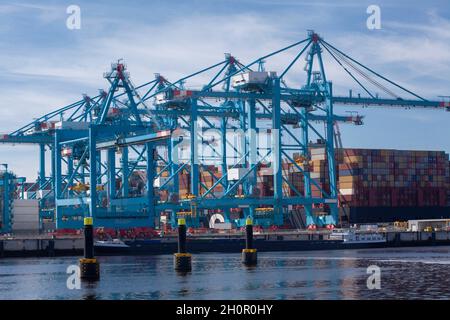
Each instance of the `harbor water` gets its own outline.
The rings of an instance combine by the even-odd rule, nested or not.
[[[177,299],[190,300],[213,299],[450,299],[450,247],[421,247],[417,248],[404,248],[302,252],[283,252],[259,253],[258,266],[251,268],[242,266],[240,253],[233,254],[213,253],[193,255],[192,272],[185,274],[176,273],[173,269],[173,255],[149,256],[130,256],[100,257],[101,269],[101,280],[96,283],[82,283],[79,289],[73,285],[77,281],[71,281],[67,269],[72,265],[77,265],[78,257],[34,258],[0,258],[0,299]],[[373,274],[367,271],[370,266],[379,267],[379,288],[368,289],[367,280]]]

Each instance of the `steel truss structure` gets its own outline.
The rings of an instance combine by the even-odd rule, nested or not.
[[[397,84],[357,61],[324,40],[317,33],[310,31],[307,38],[245,64],[229,54],[220,62],[172,82],[157,73],[152,81],[134,87],[122,61],[113,64],[110,71],[104,74],[110,88],[94,97],[84,95],[81,100],[45,115],[0,139],[1,143],[26,143],[40,145],[40,170],[36,184],[40,190],[51,189],[40,196],[42,218],[55,218],[58,228],[82,228],[82,217],[88,214],[94,218],[95,225],[116,228],[143,226],[152,227],[159,223],[161,215],[165,215],[175,227],[178,214],[186,217],[188,226],[198,227],[205,218],[218,213],[223,217],[223,221],[242,226],[247,216],[251,216],[256,224],[264,226],[283,225],[289,215],[300,210],[306,217],[305,226],[335,226],[338,222],[338,196],[334,136],[334,125],[339,122],[361,125],[363,117],[357,114],[336,115],[333,108],[340,105],[406,107],[449,110],[448,102],[427,100]],[[325,71],[325,52],[363,91],[365,96],[336,96]],[[329,190],[323,188],[310,176],[311,139],[318,138],[327,155]],[[263,169],[273,177],[273,195],[263,197],[257,187],[258,176]],[[265,71],[266,61],[287,53],[292,57],[280,73]],[[289,86],[290,79],[298,78],[298,72],[293,72],[302,57],[306,60],[306,82],[299,86]],[[286,170],[288,166],[302,173],[304,188],[299,191],[290,181]],[[187,85],[196,79],[207,83],[195,91]],[[46,154],[51,153],[51,176],[46,174]],[[391,98],[381,98],[371,92],[370,86],[382,91]],[[320,190],[321,196],[312,196],[312,185]],[[188,186],[182,186],[181,176],[189,177]],[[400,98],[396,90],[413,97],[409,99]],[[266,144],[259,143],[261,136],[266,137]],[[211,177],[208,184],[202,180],[205,176]],[[221,169],[214,171],[212,164]],[[89,214],[83,209],[89,206]]]

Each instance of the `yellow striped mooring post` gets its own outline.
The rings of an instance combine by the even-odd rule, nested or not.
[[[100,276],[100,268],[98,260],[94,256],[94,242],[93,221],[93,217],[85,217],[84,220],[84,257],[79,260],[80,270],[80,278],[84,280],[94,281],[99,280]]]
[[[189,253],[187,253],[186,246],[186,222],[184,218],[180,218],[178,221],[178,252],[174,254],[174,267],[176,271],[185,272],[191,271],[192,267],[191,266],[192,255]]]
[[[245,226],[246,234],[246,245],[245,249],[242,250],[242,263],[248,266],[253,266],[257,264],[257,251],[253,246],[253,224],[252,220],[249,216],[246,220],[246,228]]]

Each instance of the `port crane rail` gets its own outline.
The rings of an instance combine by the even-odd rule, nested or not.
[[[39,176],[34,187],[40,190],[51,189],[40,194],[42,218],[55,218],[58,228],[81,228],[83,215],[82,203],[88,203],[90,212],[97,226],[120,228],[139,226],[154,227],[163,212],[169,216],[172,226],[176,225],[176,215],[185,215],[190,226],[199,226],[201,217],[206,217],[211,209],[220,209],[225,221],[243,225],[246,216],[252,216],[256,224],[267,226],[284,224],[284,215],[299,208],[304,211],[307,226],[332,227],[338,223],[338,198],[335,161],[334,124],[340,122],[361,125],[363,117],[355,113],[349,116],[335,114],[334,106],[344,105],[401,107],[450,110],[449,102],[427,100],[379,74],[331,45],[311,30],[307,38],[259,58],[248,64],[244,64],[230,54],[226,54],[224,60],[172,82],[158,73],[152,81],[137,86],[133,85],[123,61],[112,64],[110,71],[104,74],[110,88],[93,97],[84,94],[81,100],[47,114],[11,133],[0,136],[0,143],[22,143],[39,145],[40,155]],[[327,53],[357,84],[368,96],[336,96],[325,72],[323,53]],[[311,177],[309,168],[311,136],[318,137],[327,155],[329,188],[325,189]],[[265,71],[266,62],[273,57],[296,49],[296,54],[280,74]],[[306,83],[301,86],[288,86],[290,76],[302,56],[306,58]],[[258,177],[264,169],[273,177],[273,196],[261,196],[257,186]],[[287,164],[303,176],[303,190],[298,190],[290,181],[283,164]],[[221,168],[221,175],[214,172],[199,153],[199,146],[209,151],[208,159]],[[256,135],[264,130],[264,125],[270,127],[265,131],[270,137],[270,145],[265,147],[258,145]],[[180,176],[181,172],[188,173],[190,179],[187,194],[180,194]],[[190,89],[186,84],[209,76],[211,80],[199,90]],[[234,144],[228,137],[229,131],[242,133],[240,143]],[[46,153],[49,149],[51,154],[51,176],[46,175]],[[381,98],[369,88],[374,87],[390,97]],[[312,186],[321,191],[321,196],[312,196]],[[207,131],[218,133],[213,138],[204,136]],[[201,178],[206,175],[211,177],[211,183],[207,184]],[[412,97],[404,100],[397,91]],[[168,197],[160,198],[161,192],[166,192]],[[138,186],[132,184],[137,178]]]

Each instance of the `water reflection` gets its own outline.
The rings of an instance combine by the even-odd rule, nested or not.
[[[204,299],[449,299],[450,271],[447,267],[450,262],[450,247],[432,248],[330,251],[316,252],[258,253],[258,266],[250,267],[242,266],[240,254],[196,254],[193,258],[192,272],[179,274],[173,270],[173,259],[172,255],[128,257],[101,257],[101,278],[99,282],[83,283],[81,290],[69,290],[66,285],[67,277],[66,270],[68,265],[73,264],[76,259],[72,258],[2,259],[0,265],[0,299],[9,299],[189,299],[195,300]],[[378,265],[381,269],[381,290],[369,290],[366,285],[368,265]]]

